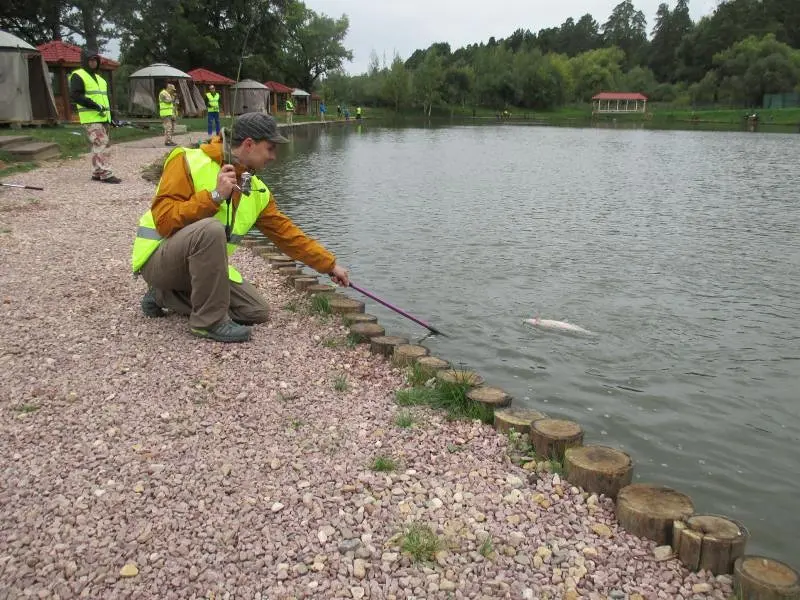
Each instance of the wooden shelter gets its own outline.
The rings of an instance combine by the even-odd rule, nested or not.
[[[292,97],[294,101],[295,107],[294,113],[305,115],[309,114],[310,102],[311,94],[304,90],[297,88],[292,91]]]
[[[646,113],[647,97],[640,93],[601,92],[592,97],[593,114]]]
[[[187,72],[191,77],[196,87],[201,93],[205,105],[206,102],[206,95],[209,85],[213,84],[220,96],[220,115],[228,114],[232,105],[231,94],[231,88],[236,82],[232,79],[204,68],[197,68]]]
[[[271,99],[270,109],[270,113],[274,115],[281,113],[285,111],[285,104],[287,99],[295,89],[278,82],[272,81],[268,81],[264,83],[269,90]]]
[[[158,94],[169,83],[173,83],[176,87],[179,99],[178,116],[193,117],[202,115],[205,110],[205,103],[196,85],[188,74],[164,63],[154,63],[147,67],[138,70],[129,76],[130,86],[130,114],[137,116],[153,116],[158,118]]]
[[[83,66],[81,62],[81,47],[58,40],[54,40],[40,45],[37,47],[49,68],[51,76],[51,84],[58,112],[58,118],[62,121],[71,121],[76,122],[80,119],[70,98],[69,81],[71,72]],[[100,60],[99,73],[106,81],[108,86],[110,107],[115,108],[115,93],[113,83],[113,72],[121,65],[116,61],[101,55]]]

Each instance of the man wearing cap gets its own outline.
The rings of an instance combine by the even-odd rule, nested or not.
[[[119,178],[113,175],[110,165],[109,136],[109,124],[112,120],[106,79],[99,73],[100,61],[100,54],[95,50],[90,49],[83,53],[82,60],[83,67],[73,71],[70,77],[70,98],[77,107],[80,123],[84,126],[91,145],[92,180],[115,184],[122,183]]]
[[[143,313],[149,317],[165,316],[165,309],[188,316],[190,331],[197,336],[222,342],[243,342],[250,338],[251,326],[268,320],[268,307],[260,292],[227,262],[243,238],[254,225],[287,255],[332,278],[338,285],[349,286],[349,276],[346,269],[337,264],[335,256],[300,230],[289,218],[280,212],[269,189],[256,175],[252,176],[250,194],[241,194],[239,186],[244,172],[259,172],[276,157],[277,145],[289,141],[279,133],[274,117],[261,113],[252,112],[241,115],[234,123],[232,133],[224,127],[221,137],[216,136],[198,148],[175,148],[167,158],[151,209],[140,218],[132,253],[132,270],[143,277],[149,287],[141,302]]]
[[[159,115],[162,119],[165,138],[165,146],[176,146],[172,139],[174,132],[174,125],[177,112],[176,106],[177,102],[177,92],[174,84],[168,83],[165,89],[162,89],[159,94]]]

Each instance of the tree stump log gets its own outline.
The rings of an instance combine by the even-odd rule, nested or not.
[[[496,408],[505,407],[510,405],[512,400],[511,396],[506,392],[500,388],[488,386],[472,388],[466,395],[470,400]]]
[[[749,532],[743,525],[726,517],[714,515],[694,515],[684,521],[676,521],[673,525],[672,549],[674,553],[690,570],[697,571],[701,569],[709,570],[716,575],[733,573],[735,560],[745,555],[746,544],[749,538]]]
[[[326,294],[336,294],[336,287],[332,285],[326,284],[314,284],[309,286],[304,290],[307,294],[311,295]],[[344,297],[343,295],[339,294],[340,296]]]
[[[297,268],[299,273],[287,276],[285,282],[288,287],[294,288],[294,283],[296,279],[311,277],[306,273],[302,272],[298,266]]]
[[[291,257],[282,253],[271,250],[267,250],[262,253],[262,257],[269,263],[274,262],[288,262],[292,261]]]
[[[484,380],[480,375],[473,371],[453,369],[443,369],[436,372],[437,381],[455,384],[462,384],[472,388],[473,387],[477,387],[483,384]]]
[[[496,410],[494,414],[494,426],[496,430],[506,434],[510,433],[512,430],[524,434],[529,434],[533,422],[538,420],[548,418],[545,414],[535,410],[517,408],[512,409],[506,409]]]
[[[417,360],[417,364],[427,371],[434,375],[437,371],[449,368],[450,366],[449,362],[434,356],[426,356]]]
[[[328,294],[327,297],[332,314],[340,314],[358,312],[364,312],[365,306],[363,302],[341,295]],[[308,287],[305,291],[308,292]]]
[[[288,267],[282,267],[277,270],[280,275],[287,277],[293,275],[299,275],[303,274],[302,269],[295,266],[290,266]]]
[[[547,418],[538,420],[532,424],[529,435],[537,456],[541,458],[563,460],[565,451],[568,448],[582,445],[584,433],[580,425],[571,421]]]
[[[694,512],[693,501],[686,495],[666,486],[636,483],[626,486],[618,494],[616,505],[616,516],[621,526],[634,535],[656,541],[658,545],[672,545],[673,527],[675,521],[688,519]]]
[[[273,270],[278,270],[282,268],[293,267],[297,266],[294,261],[275,261],[269,263],[269,267]]]
[[[377,323],[378,320],[376,316],[370,314],[364,313],[355,313],[351,312],[349,313],[345,313],[341,315],[343,323],[346,325],[351,325],[357,323]]]
[[[355,323],[349,327],[350,333],[357,343],[370,343],[371,339],[375,337],[383,336],[386,333],[383,327],[376,323],[364,322],[366,323]]]
[[[631,483],[633,471],[632,460],[628,454],[616,449],[597,445],[568,448],[565,452],[564,461],[566,479],[576,486],[592,493],[602,494],[615,500],[621,488]]]
[[[800,600],[800,576],[797,571],[781,561],[760,556],[751,555],[738,558],[735,562],[734,569],[734,590],[738,599],[745,600]]]
[[[395,347],[401,345],[410,343],[409,342],[408,338],[397,336],[388,336],[383,335],[374,337],[370,341],[370,348],[373,353],[382,355],[385,357],[390,358],[394,351]]]
[[[400,344],[394,348],[392,356],[392,363],[400,367],[405,367],[410,365],[417,361],[420,358],[428,355],[429,351],[426,347],[418,345],[408,344]]]
[[[302,277],[295,278],[294,282],[294,286],[297,291],[303,291],[311,285],[318,283],[318,278],[314,276],[306,276]]]

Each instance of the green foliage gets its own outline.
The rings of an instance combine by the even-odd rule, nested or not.
[[[435,558],[435,554],[444,546],[430,526],[417,522],[413,522],[407,526],[403,532],[400,542],[400,547],[403,552],[408,554],[414,562],[426,562],[431,561]]]
[[[340,374],[335,377],[333,386],[336,391],[342,393],[347,391],[349,387],[346,376],[344,374]]]
[[[379,455],[373,459],[370,467],[372,471],[381,472],[390,472],[396,470],[397,464],[395,460],[390,457]]]
[[[494,423],[494,412],[490,406],[470,400],[466,395],[471,386],[466,382],[437,381],[432,387],[422,385],[398,390],[395,395],[396,403],[401,406],[415,406],[426,405],[446,412],[449,419],[454,420],[480,420],[488,424]]]
[[[330,300],[326,295],[322,294],[317,294],[312,297],[310,307],[311,312],[315,314],[323,315],[327,315],[331,314]]]
[[[411,428],[416,422],[414,415],[409,411],[401,411],[395,416],[394,423],[397,427],[402,428]]]

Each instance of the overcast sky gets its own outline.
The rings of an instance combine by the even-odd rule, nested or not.
[[[344,65],[346,71],[352,74],[365,73],[373,49],[382,61],[385,52],[387,64],[391,62],[395,51],[405,60],[418,48],[425,48],[436,42],[448,42],[453,50],[471,43],[486,42],[490,37],[503,38],[520,28],[537,32],[542,28],[558,26],[571,16],[577,21],[583,14],[590,13],[601,26],[620,0],[485,0],[459,3],[451,0],[305,0],[306,5],[317,12],[336,18],[346,13],[350,22],[349,32],[344,42],[345,47],[353,51],[353,61]],[[652,30],[658,5],[665,1],[673,8],[677,0],[635,0],[634,6],[645,13],[649,35]],[[717,0],[689,0],[691,17],[696,21],[702,16],[711,13],[718,4]]]

